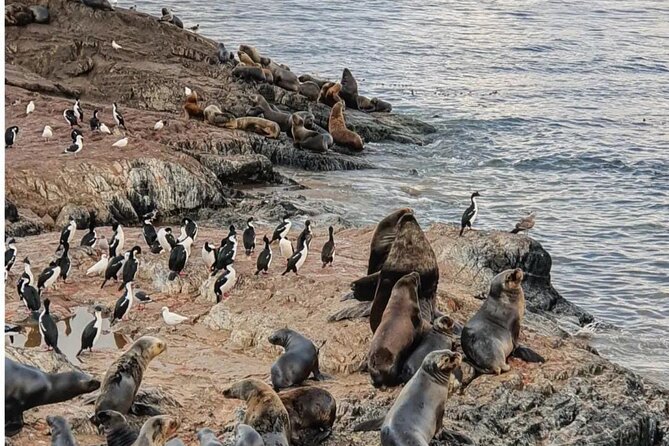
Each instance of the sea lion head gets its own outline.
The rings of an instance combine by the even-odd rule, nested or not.
[[[331,113],[335,116],[340,116],[342,115],[344,110],[345,110],[344,102],[341,100],[335,104],[333,105]]]
[[[153,445],[164,444],[175,435],[180,425],[180,421],[173,417],[164,415],[159,415],[148,419],[141,428],[140,437],[144,436],[151,441],[149,444]]]
[[[417,296],[419,290],[421,281],[419,273],[414,271],[404,276],[399,280],[396,283],[395,287],[405,286],[409,287],[415,291]]]
[[[421,368],[430,376],[438,382],[442,384],[448,384],[452,373],[455,369],[459,367],[462,361],[462,354],[448,350],[437,350],[428,354],[423,361]]]
[[[140,338],[132,345],[131,350],[139,352],[145,361],[151,361],[151,360],[165,351],[167,346],[165,341],[155,337],[149,336],[144,336]]]
[[[127,424],[127,420],[125,416],[119,412],[112,410],[104,410],[96,413],[95,416],[100,424],[106,429],[110,429],[116,426],[123,425]]]
[[[493,278],[491,283],[489,295],[492,298],[498,299],[506,295],[511,301],[517,300],[520,296],[524,297],[521,284],[524,276],[523,271],[519,268],[503,271]]]
[[[270,58],[268,57],[261,56],[260,59],[260,64],[264,67],[268,67],[272,62]]]
[[[50,415],[45,418],[50,428],[52,437],[54,437],[60,433],[68,432],[69,428],[69,425],[66,419],[60,416],[52,416]]]
[[[294,126],[299,127],[304,126],[304,120],[299,114],[295,113],[293,113],[289,119],[290,119],[291,126]]]
[[[248,378],[239,381],[223,391],[223,397],[230,399],[238,399],[247,401],[262,388],[270,388],[268,385],[256,379]]]
[[[448,316],[441,316],[433,321],[433,329],[439,333],[448,334],[453,334],[453,329],[455,321]]]
[[[268,338],[269,343],[273,345],[279,345],[284,347],[287,343],[293,332],[293,331],[287,328],[284,328],[277,330],[271,334]]]
[[[395,354],[388,349],[384,347],[373,352],[368,359],[370,374],[373,386],[378,388],[383,386],[385,384],[391,384],[396,381],[398,376],[396,368],[394,364],[399,361],[395,361]]]

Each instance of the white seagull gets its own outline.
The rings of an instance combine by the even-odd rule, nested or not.
[[[128,144],[128,137],[125,137],[112,144],[112,147],[120,147],[118,148],[126,147]]]
[[[26,108],[26,115],[28,115],[33,112],[34,112],[35,108],[35,105],[33,101],[30,101]]]
[[[110,134],[111,134],[111,132],[109,128],[103,123],[100,123],[100,125],[99,129],[101,133]]]
[[[112,48],[116,50],[123,49],[121,48],[123,47],[118,44],[113,40],[111,44]]]
[[[189,318],[175,313],[170,312],[167,306],[161,308],[161,312],[163,319],[167,325],[174,326],[179,324],[187,320]]]
[[[103,273],[104,273],[107,267],[108,263],[108,255],[103,253],[100,260],[86,271],[86,276],[94,275],[98,276]]]
[[[43,137],[47,142],[51,137],[52,139],[53,135],[52,128],[48,125],[47,124],[44,128],[42,135],[42,139]]]
[[[160,120],[154,124],[154,130],[161,130],[164,126],[164,122],[161,120]]]

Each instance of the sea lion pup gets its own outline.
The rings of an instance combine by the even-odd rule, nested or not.
[[[67,420],[60,416],[52,416],[50,415],[45,418],[50,429],[52,439],[51,444],[53,446],[76,446],[77,442],[73,435],[69,424]]]
[[[211,429],[207,428],[201,428],[197,433],[197,437],[200,443],[200,446],[222,446],[222,443],[218,439],[215,434]],[[262,446],[262,440],[260,436],[256,433],[261,441]]]
[[[320,88],[317,83],[310,81],[306,81],[308,82],[303,82],[299,84],[299,94],[303,95],[312,101],[317,101],[320,93]]]
[[[137,439],[139,435],[139,431],[129,426],[126,418],[121,413],[111,410],[105,410],[97,413],[96,416],[103,429],[104,434],[107,442],[107,446],[128,446],[133,444]]]
[[[528,348],[519,346],[518,341],[521,326],[525,310],[525,300],[522,288],[522,282],[524,275],[521,269],[509,270],[500,273],[492,279],[488,297],[473,317],[465,324],[461,336],[462,349],[467,357],[481,373],[499,374],[511,370],[506,359],[512,354],[528,362],[544,362],[543,358]]]
[[[267,119],[256,117],[243,117],[230,120],[223,125],[226,128],[242,130],[249,132],[253,132],[269,138],[277,138],[281,131],[280,126],[276,123]]]
[[[361,137],[356,133],[348,129],[347,129],[343,112],[343,102],[338,102],[333,107],[330,114],[329,119],[328,129],[334,140],[338,144],[355,151],[359,152],[363,150],[363,142]]]
[[[274,77],[272,72],[269,68],[263,67],[262,68],[263,73],[265,76],[266,82],[270,84],[274,84]]]
[[[304,74],[300,76],[299,75],[298,80],[303,83],[309,82],[313,82],[314,83],[320,88],[328,81],[308,74]]]
[[[296,75],[289,70],[279,65],[270,62],[268,67],[271,71],[273,75],[274,84],[284,89],[291,91],[298,92],[300,83]]]
[[[227,113],[223,113],[218,106],[214,105],[208,105],[204,110],[204,118],[207,123],[218,126],[222,126],[235,118],[233,114]]]
[[[232,71],[232,75],[239,78],[249,81],[266,82],[266,77],[264,73],[262,68],[251,66],[252,67],[241,64],[235,67]]]
[[[372,112],[376,111],[376,107],[372,102],[372,100],[362,95],[358,95],[356,99],[357,109],[364,112]]]
[[[260,54],[258,50],[254,47],[249,45],[241,44],[239,47],[238,56],[241,52],[248,56],[252,63],[260,64],[262,59]]]
[[[239,381],[223,392],[224,398],[239,399],[246,401],[247,407],[243,422],[256,430],[262,437],[266,446],[288,446],[291,435],[291,427],[288,413],[277,393],[267,384],[259,380],[250,378]]]
[[[149,336],[142,336],[110,366],[104,377],[101,392],[95,403],[95,413],[105,410],[114,410],[124,415],[128,414],[132,407],[135,414],[138,408],[132,405],[142,380],[143,375],[151,360],[166,350],[166,342],[158,338]]]
[[[187,120],[192,118],[202,120],[204,119],[204,113],[203,109],[199,106],[198,101],[197,92],[193,91],[185,98],[185,103],[183,107],[185,114]]]
[[[327,390],[315,387],[304,387],[280,393],[279,395],[288,413],[292,429],[291,446],[309,446],[319,444],[329,437],[332,432],[332,428],[336,418],[336,400]]]
[[[254,62],[245,52],[240,51],[239,50],[237,54],[240,62],[241,63],[246,66],[249,66],[261,68],[263,67],[258,63]]]
[[[319,153],[324,153],[333,142],[331,135],[327,134],[322,134],[316,131],[306,129],[304,125],[304,119],[299,114],[295,113],[291,115],[291,130],[294,146],[314,152]]]
[[[399,377],[404,360],[409,354],[411,349],[429,327],[421,317],[418,293],[420,285],[420,275],[415,271],[401,278],[394,286],[389,300],[384,310],[382,319],[372,339],[368,356],[368,365],[373,385],[377,387],[386,386],[394,386],[400,383]]]
[[[357,102],[358,91],[358,87],[357,82],[348,68],[344,68],[340,82],[341,88],[340,96],[345,102],[347,107],[354,109],[356,109],[358,105]]]
[[[332,107],[337,103],[343,101],[339,94],[341,90],[341,86],[339,83],[335,83],[327,82],[322,86],[317,99],[317,102],[325,104]]]
[[[374,111],[377,112],[381,112],[388,113],[392,111],[392,106],[389,102],[379,99],[375,97],[371,99],[371,103],[374,107]]]
[[[5,357],[5,435],[12,436],[20,432],[24,424],[23,417],[23,412],[34,407],[66,401],[83,394],[99,389],[101,382],[79,371],[72,371],[60,373],[46,373],[34,367],[21,364]]]
[[[420,274],[420,280],[419,301],[422,318],[429,323],[436,317],[436,294],[439,277],[439,269],[434,251],[413,214],[405,214],[398,220],[396,237],[381,270],[370,315],[370,325],[373,333],[380,323],[384,311],[394,285],[400,278],[410,272],[415,271]]]
[[[417,347],[414,349],[406,360],[402,369],[401,378],[401,382],[407,382],[418,370],[421,366],[425,357],[431,352],[439,350],[453,350],[453,344],[452,337],[454,334],[454,320],[447,316],[442,316],[434,320],[430,330],[425,333]]]
[[[139,433],[138,437],[132,445],[133,446],[164,446],[167,441],[174,437],[181,423],[176,419],[172,417],[164,415],[159,415],[150,418],[144,423]]]
[[[291,125],[290,119],[291,115],[289,113],[285,113],[272,108],[262,95],[256,93],[255,98],[255,104],[262,110],[262,114],[264,118],[276,123],[281,127],[281,131],[288,132],[290,131]]]
[[[296,331],[285,328],[276,331],[269,336],[268,340],[271,345],[279,345],[285,349],[284,353],[275,361],[271,368],[271,379],[274,389],[278,390],[300,384],[304,381],[312,374],[317,381],[323,379],[319,369],[319,363],[318,359],[319,349],[308,339]]]

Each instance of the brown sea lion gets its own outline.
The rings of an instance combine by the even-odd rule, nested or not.
[[[385,308],[379,325],[372,339],[368,356],[368,365],[373,385],[377,387],[386,386],[394,386],[400,384],[400,374],[404,360],[408,357],[412,348],[429,328],[427,324],[421,317],[418,293],[420,285],[420,275],[415,271],[403,277],[395,283],[389,300]]]
[[[242,43],[239,47],[238,55],[241,52],[248,56],[252,63],[261,63],[261,56],[258,50],[254,47],[249,45],[243,44]]]
[[[150,418],[145,422],[140,430],[138,437],[132,445],[133,446],[164,446],[169,439],[175,436],[180,424],[178,420],[172,417],[163,415],[159,415]]]
[[[300,76],[299,75],[298,80],[303,83],[309,82],[313,82],[314,83],[320,88],[328,81],[308,74],[304,74]]]
[[[204,120],[204,110],[199,106],[198,101],[197,92],[193,91],[186,97],[183,109],[185,113],[186,119],[197,119]]]
[[[278,124],[267,119],[256,117],[243,117],[242,118],[238,118],[229,121],[223,125],[226,128],[242,130],[249,132],[253,132],[269,138],[277,138],[279,135],[281,130]]]
[[[362,95],[358,95],[356,99],[357,109],[364,112],[372,112],[376,111],[376,108],[372,100]]]
[[[246,66],[262,68],[260,64],[253,61],[251,57],[248,54],[244,53],[246,52],[238,51],[238,56],[240,63]]]
[[[317,99],[317,102],[325,104],[332,107],[337,103],[341,102],[341,98],[339,94],[341,87],[340,83],[335,83],[327,82],[322,86]]]
[[[263,117],[278,124],[283,132],[289,132],[291,127],[290,114],[279,111],[273,108],[265,99],[261,94],[256,94],[254,99],[257,106],[261,108]]]
[[[143,375],[151,360],[166,350],[166,342],[158,338],[149,336],[144,336],[139,339],[109,367],[104,377],[100,395],[95,402],[95,413],[105,410],[114,410],[124,415],[128,414],[133,405],[133,401],[141,384]]]
[[[207,123],[218,126],[223,126],[231,120],[235,118],[233,114],[227,113],[223,113],[218,106],[214,105],[208,105],[204,110],[204,118]]]
[[[288,413],[279,396],[268,384],[256,379],[245,379],[237,382],[222,393],[225,398],[245,400],[247,407],[243,422],[253,428],[262,436],[266,446],[288,446],[291,435],[291,427]]]
[[[311,81],[310,81],[300,83],[299,88],[299,93],[307,98],[312,101],[317,101],[318,97],[320,93],[320,87],[316,83]]]
[[[265,77],[267,83],[274,84],[274,77],[271,70],[269,68],[263,67],[262,70]]]
[[[429,353],[439,350],[453,350],[454,320],[447,316],[442,316],[435,319],[430,330],[426,332],[418,344],[406,360],[403,366],[401,376],[401,381],[406,382],[418,371],[425,358]]]
[[[296,147],[319,153],[324,153],[333,142],[331,135],[327,134],[322,134],[316,131],[305,128],[304,124],[305,122],[303,117],[296,113],[291,116],[291,131],[293,138],[295,148]]]
[[[29,6],[16,3],[6,4],[5,9],[5,26],[24,26],[33,23],[35,19],[34,15]]]
[[[362,139],[358,134],[348,129],[347,129],[343,111],[343,102],[337,102],[332,108],[329,118],[328,130],[336,143],[342,146],[358,152],[362,151],[364,147]]]
[[[274,84],[280,87],[290,91],[298,92],[300,84],[296,75],[289,70],[278,65],[270,63],[269,68],[272,72],[274,80]]]
[[[280,393],[279,395],[288,413],[292,429],[291,446],[310,446],[319,444],[331,435],[336,416],[336,400],[327,390],[315,387],[304,387]]]
[[[390,103],[377,98],[371,98],[371,103],[374,107],[374,111],[377,112],[381,112],[388,113],[392,111],[392,106]]]
[[[395,283],[402,277],[410,272],[417,271],[420,275],[419,302],[423,319],[430,323],[436,316],[436,294],[439,277],[439,269],[434,251],[413,214],[405,214],[398,220],[396,237],[381,270],[370,315],[370,325],[373,333],[375,332],[381,321],[382,316]]]
[[[345,101],[347,107],[349,107],[353,109],[357,109],[357,105],[358,87],[357,82],[348,68],[344,68],[340,82],[341,86],[341,90],[340,94],[341,98]]]
[[[296,331],[284,328],[276,331],[270,335],[268,339],[271,344],[280,346],[285,349],[284,353],[275,361],[271,368],[271,379],[274,389],[278,391],[283,388],[291,387],[302,383],[313,373],[315,380],[321,380],[322,376],[320,372],[318,359],[319,349],[314,345],[312,341]]]
[[[235,67],[232,71],[232,75],[239,78],[249,81],[266,82],[266,77],[264,73],[262,68],[256,67],[251,67],[240,64]]]

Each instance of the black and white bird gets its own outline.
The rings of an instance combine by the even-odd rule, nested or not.
[[[70,246],[68,242],[63,242],[59,248],[63,250],[57,262],[60,268],[60,272],[59,277],[62,278],[65,284],[71,268],[71,261],[69,255],[69,246]]]
[[[186,237],[190,237],[194,241],[196,240],[198,229],[197,223],[191,219],[186,217],[182,219],[181,233],[178,242],[184,241]]]
[[[86,271],[86,276],[90,276],[93,275],[98,276],[102,274],[106,271],[109,262],[108,253],[103,253],[100,260],[92,266]]]
[[[209,272],[216,261],[217,250],[215,246],[209,242],[205,242],[202,249],[202,258],[205,265]]]
[[[177,243],[172,233],[172,229],[168,227],[166,228],[162,228],[158,230],[157,237],[158,242],[163,251],[170,252]],[[152,252],[156,253],[153,249]],[[162,251],[158,251],[159,254]]]
[[[40,293],[44,290],[51,288],[56,282],[56,281],[60,275],[60,267],[57,261],[51,261],[48,267],[45,268],[41,273],[38,278],[38,290]]]
[[[71,243],[75,236],[77,228],[77,224],[74,217],[70,217],[67,225],[62,229],[59,242],[61,245],[66,242]]]
[[[76,154],[80,152],[83,148],[83,136],[79,135],[78,135],[75,142],[74,142],[66,148],[65,149],[63,153],[68,154],[72,154],[76,156]]]
[[[55,322],[50,314],[50,301],[48,298],[44,300],[44,308],[38,319],[38,323],[39,331],[48,349],[52,349],[57,353],[62,353],[58,347],[58,330]]]
[[[73,108],[72,110],[76,118],[79,122],[83,122],[84,116],[83,110],[80,103],[80,99],[78,98],[77,98],[74,103]]]
[[[18,251],[15,244],[16,243],[14,238],[7,239],[6,245],[7,247],[5,253],[5,269],[8,274],[16,260],[17,253]]]
[[[112,236],[111,242],[109,244],[109,252],[110,258],[118,256],[123,250],[125,238],[122,226],[116,221],[112,226],[114,232]]]
[[[63,116],[65,120],[71,128],[75,126],[80,126],[76,117],[72,109],[67,109],[63,111]]]
[[[333,260],[334,262],[335,250],[336,246],[334,240],[334,229],[331,225],[328,229],[329,233],[329,239],[324,245],[321,252],[322,267],[324,268],[328,265],[332,266]]]
[[[12,147],[15,142],[16,142],[19,131],[19,127],[17,126],[12,126],[8,128],[7,127],[5,134],[5,143],[6,149]]]
[[[104,279],[100,288],[103,288],[107,281],[113,278],[115,281],[118,280],[118,275],[121,271],[125,262],[126,258],[129,254],[127,253],[124,255],[114,256],[109,259],[104,275]]]
[[[119,287],[119,291],[123,289],[126,284],[134,281],[137,271],[139,267],[139,260],[138,256],[141,255],[142,251],[140,246],[134,246],[129,252],[127,259],[124,263],[122,271],[122,283]]]
[[[255,275],[258,275],[261,271],[263,274],[267,274],[272,260],[272,252],[269,239],[266,235],[263,238],[264,245],[264,249],[260,253],[258,257],[256,262],[257,270]]]
[[[79,129],[75,129],[72,129],[70,135],[71,138],[73,143],[76,142],[77,138],[77,136],[83,136],[83,132]]]
[[[233,224],[229,228],[229,233],[227,237],[221,241],[221,244],[217,254],[216,261],[212,269],[214,274],[224,268],[227,263],[235,260],[237,248],[236,230]]]
[[[28,257],[27,257],[23,259],[24,267],[24,271],[21,276],[19,280],[21,280],[25,278],[27,279],[29,284],[34,286],[36,284],[33,273],[32,273],[31,269],[31,265],[30,261]]]
[[[143,222],[142,232],[145,240],[147,244],[151,250],[155,243],[160,247],[158,243],[158,236],[154,226],[151,218],[145,218]]]
[[[24,304],[29,312],[34,312],[39,311],[41,305],[40,298],[40,294],[38,290],[31,284],[28,278],[22,276],[19,282],[19,296],[21,300]]]
[[[283,217],[282,222],[278,225],[274,231],[271,241],[272,244],[275,240],[279,240],[283,237],[284,239],[288,234],[290,230],[292,224],[289,219],[288,215]]]
[[[281,255],[287,259],[288,259],[293,255],[294,251],[292,243],[285,237],[281,237],[279,241],[279,246]]]
[[[134,299],[134,295],[132,291],[132,282],[128,282],[125,286],[125,290],[123,294],[116,302],[114,310],[112,317],[110,321],[110,325],[112,325],[116,322],[120,320],[127,320],[130,310],[132,307]]]
[[[138,305],[141,305],[140,309],[141,308],[148,303],[153,302],[150,296],[145,291],[141,290],[136,290],[135,293],[135,297],[137,300]]]
[[[281,274],[284,275],[291,271],[292,271],[297,275],[299,270],[305,262],[308,254],[308,248],[312,237],[311,234],[307,234],[301,247],[287,260],[286,270]]]
[[[114,102],[113,104],[112,111],[113,118],[117,126],[127,130],[125,124],[125,122],[123,116],[118,109],[118,105]]]
[[[246,255],[249,257],[254,250],[256,244],[255,240],[256,238],[255,229],[253,225],[254,220],[252,216],[247,221],[247,227],[243,233],[243,242],[245,250]]]
[[[98,115],[99,111],[97,109],[93,111],[93,115],[89,122],[91,131],[100,131],[101,123],[98,117]]]
[[[303,230],[299,235],[296,242],[296,246],[298,251],[300,250],[302,245],[308,236],[312,236],[311,225],[310,219],[305,221],[305,226]]]
[[[193,241],[191,237],[187,235],[186,239],[180,242],[172,249],[168,263],[170,272],[168,279],[172,282],[184,270],[188,259],[190,255],[190,249]]]
[[[233,288],[237,280],[236,272],[233,266],[233,262],[230,262],[225,265],[224,270],[217,279],[214,286],[214,290],[217,298],[217,303],[221,303],[221,300],[227,299],[229,291]]]
[[[102,333],[102,307],[98,305],[95,309],[94,319],[86,325],[81,336],[81,347],[76,356],[80,356],[84,351],[85,349],[89,349],[91,353],[93,348],[97,343]]]
[[[89,226],[88,230],[81,239],[80,246],[94,247],[97,241],[96,223],[94,215],[92,214],[89,222]]]
[[[478,212],[478,207],[476,198],[480,196],[479,192],[475,191],[471,196],[471,203],[469,207],[465,211],[462,216],[461,223],[461,227],[460,236],[462,236],[466,227],[471,228],[476,219]]]

